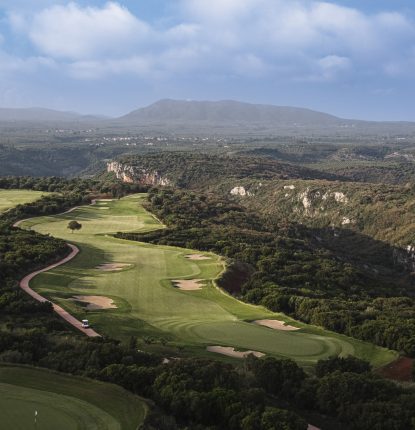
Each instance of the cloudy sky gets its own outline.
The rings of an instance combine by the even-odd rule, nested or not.
[[[347,117],[370,119],[415,120],[415,5],[413,0],[336,0],[323,2],[311,0],[140,0],[98,1],[0,0],[0,106],[15,107],[40,106],[83,112],[118,115],[162,98],[210,100],[227,99],[282,105],[303,106]]]

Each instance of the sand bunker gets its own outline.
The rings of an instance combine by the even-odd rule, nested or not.
[[[205,255],[199,254],[189,254],[184,257],[190,260],[202,261],[203,260],[210,260],[211,258]]]
[[[267,327],[272,329],[284,331],[296,331],[301,329],[293,326],[287,325],[286,324],[286,323],[282,321],[265,319],[266,320],[258,320],[254,321],[254,325],[255,324]]]
[[[101,296],[73,296],[72,299],[79,302],[86,303],[87,303],[86,309],[91,310],[113,309],[117,308],[112,299],[107,297]]]
[[[307,430],[320,430],[320,429],[310,424],[309,423]]]
[[[175,287],[181,290],[188,291],[193,291],[202,289],[203,285],[199,283],[203,281],[204,280],[198,279],[194,279],[192,280],[172,280],[173,283]]]
[[[130,267],[131,267],[131,264],[123,263],[106,263],[98,266],[96,268],[102,271],[119,271],[125,268]]]
[[[236,358],[245,358],[249,355],[251,354],[259,358],[259,357],[263,357],[265,354],[262,353],[257,351],[236,351],[235,348],[231,347],[215,346],[208,346],[206,351],[217,353],[231,357]]]
[[[102,210],[108,210],[111,208],[107,207],[98,207],[95,209]]]

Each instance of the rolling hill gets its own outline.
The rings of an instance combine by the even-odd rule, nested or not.
[[[184,134],[255,135],[298,135],[313,134],[336,135],[348,135],[407,134],[415,133],[415,123],[405,122],[381,122],[346,119],[305,108],[245,103],[231,100],[219,101],[191,101],[164,99],[146,107],[135,110],[113,121],[107,121],[119,127],[138,128],[142,130]]]
[[[36,107],[32,108],[0,108],[0,122],[31,122],[35,123],[50,122],[62,122],[95,121],[99,120],[103,118],[97,116],[87,115],[83,115],[75,112],[61,111]]]
[[[130,122],[137,124],[155,121],[172,122],[201,122],[217,124],[234,124],[239,123],[246,124],[250,124],[299,125],[310,125],[315,124],[336,125],[342,122],[342,120],[331,115],[302,108],[252,104],[233,101],[185,101],[164,99],[157,102],[149,106],[134,111],[120,118],[121,121]]]

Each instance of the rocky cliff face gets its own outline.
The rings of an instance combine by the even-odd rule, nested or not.
[[[402,265],[408,270],[412,272],[415,272],[415,246],[410,246],[410,245],[405,249],[400,249],[398,248],[394,249],[394,253],[393,255],[395,263],[395,264],[399,264]]]
[[[149,171],[143,168],[137,166],[133,166],[114,161],[107,164],[107,171],[115,173],[116,177],[126,183],[134,183],[146,185],[151,185],[166,186],[173,185],[171,181],[157,172],[158,171]]]

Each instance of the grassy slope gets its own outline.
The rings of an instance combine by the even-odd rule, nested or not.
[[[23,204],[33,202],[39,199],[43,195],[48,194],[40,191],[24,190],[4,190],[0,189],[0,213],[4,212],[9,209],[18,205],[19,204]]]
[[[37,428],[58,428],[62,430],[135,430],[139,423],[143,422],[147,407],[141,399],[114,385],[102,383],[78,377],[69,376],[45,370],[27,367],[0,366],[0,409],[2,428],[21,430],[33,428],[35,411],[38,411]]]
[[[227,295],[217,288],[214,281],[223,269],[223,263],[218,256],[209,253],[210,260],[200,261],[189,261],[185,255],[196,251],[164,246],[157,246],[115,239],[109,235],[118,231],[145,231],[161,228],[159,222],[141,207],[140,201],[144,196],[132,196],[118,201],[99,201],[96,206],[83,207],[71,213],[57,216],[36,218],[26,222],[24,226],[68,240],[80,247],[81,253],[71,262],[35,278],[31,285],[35,290],[61,305],[80,318],[87,317],[97,331],[122,339],[134,335],[138,336],[151,335],[167,339],[175,344],[185,344],[201,354],[206,345],[219,344],[244,349],[251,349],[282,357],[290,357],[305,365],[309,365],[324,357],[336,354],[353,354],[371,361],[375,365],[385,364],[395,358],[395,353],[346,337],[294,322],[283,315],[273,313],[263,308],[242,303]],[[72,295],[103,295],[114,299],[119,309],[90,312],[69,299]],[[275,318],[287,321],[302,328],[300,332],[286,332],[273,330],[245,322],[264,318]],[[198,291],[181,291],[172,287],[171,279],[195,279],[205,279],[205,288]],[[117,272],[103,272],[96,268],[99,264],[112,262],[132,264],[130,268]],[[70,233],[66,225],[73,218],[83,225],[82,231]]]

